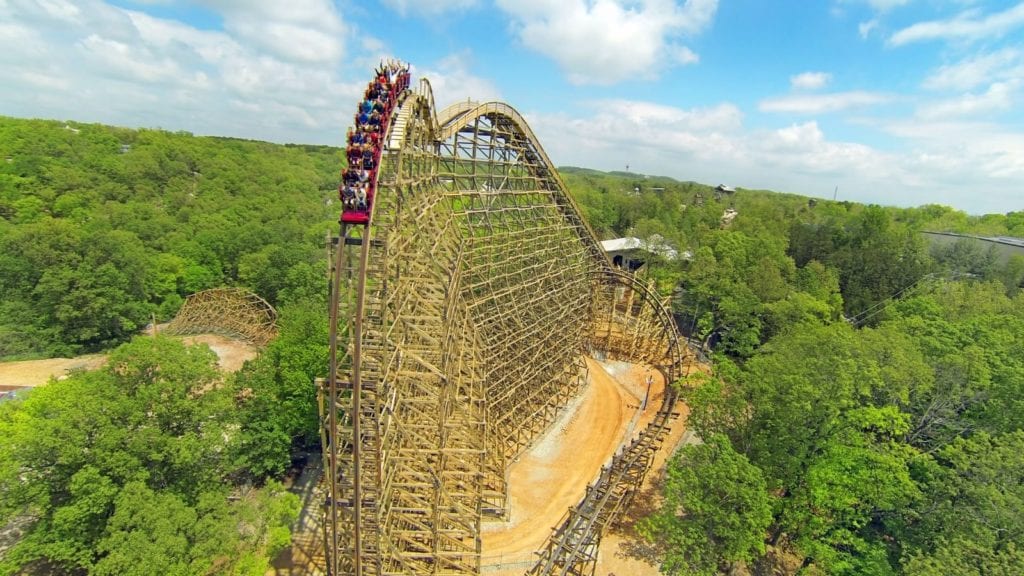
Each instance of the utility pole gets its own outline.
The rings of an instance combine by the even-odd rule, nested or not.
[[[653,381],[653,376],[650,371],[650,367],[647,369],[646,384],[647,385],[645,395],[642,403],[641,410],[642,411],[646,410],[649,398],[651,388]]]

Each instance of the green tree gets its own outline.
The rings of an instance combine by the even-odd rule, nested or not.
[[[0,561],[0,574],[16,574],[29,567],[74,573],[119,574],[198,574],[239,572],[244,566],[250,575],[266,568],[267,556],[288,542],[288,526],[298,508],[297,498],[287,495],[274,482],[229,503],[226,481],[239,476],[236,447],[249,445],[233,392],[216,369],[216,356],[205,346],[186,347],[177,340],[162,338],[139,338],[112,352],[103,370],[73,374],[70,378],[37,389],[22,401],[0,404],[0,434],[5,440],[0,449],[0,525],[14,518],[35,518],[27,534]]]
[[[825,444],[808,469],[803,483],[794,487],[781,521],[796,545],[806,556],[805,564],[812,563],[829,574],[895,574],[895,569],[890,565],[888,545],[876,535],[885,530],[884,521],[903,510],[919,498],[919,489],[911,477],[911,466],[917,452],[900,440],[909,428],[908,416],[891,406],[857,408],[844,414],[839,428]]]
[[[163,318],[171,317],[187,294],[225,284],[249,286],[275,304],[279,291],[306,290],[303,265],[323,265],[322,235],[338,215],[323,200],[336,194],[338,150],[327,147],[297,147],[149,130],[138,131],[71,123],[77,132],[65,129],[65,123],[0,118],[0,147],[11,160],[0,164],[0,357],[66,355],[109,348],[128,340],[156,313]]]
[[[102,556],[91,573],[101,576],[126,576],[160,574],[185,576],[193,573],[189,568],[190,532],[198,519],[196,512],[178,497],[172,494],[157,494],[140,482],[133,482],[125,486],[116,502],[114,513],[107,526],[107,535],[97,544],[97,550]]]
[[[925,495],[923,501],[908,512],[907,548],[904,563],[907,574],[924,575],[936,574],[945,565],[949,574],[963,575],[986,574],[1018,574],[1024,560],[1024,482],[1024,431],[1018,431],[998,436],[980,433],[968,439],[958,439],[938,451],[934,461],[921,471]]]
[[[664,552],[662,571],[668,574],[715,575],[721,569],[739,562],[748,562],[764,551],[764,539],[772,517],[770,501],[760,470],[734,451],[726,437],[717,435],[708,438],[704,444],[686,446],[669,464],[664,491],[666,500],[661,510],[641,524],[641,532],[648,538],[660,544]]]
[[[322,375],[327,363],[328,325],[322,311],[327,304],[321,299],[283,307],[279,319],[279,335],[256,360],[247,364],[236,376],[235,385],[241,398],[245,399],[240,406],[243,429],[237,451],[238,467],[257,477],[282,474],[291,463],[292,454],[316,445],[319,441],[319,424],[313,380]]]

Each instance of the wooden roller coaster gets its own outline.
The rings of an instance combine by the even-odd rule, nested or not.
[[[678,377],[684,354],[671,318],[658,296],[630,275],[614,270],[532,131],[519,113],[506,104],[464,102],[436,113],[428,81],[411,86],[405,66],[390,61],[381,67],[357,113],[380,108],[378,126],[358,125],[349,138],[360,140],[343,178],[341,229],[332,246],[330,370],[320,389],[324,467],[326,569],[331,575],[480,574],[481,522],[508,518],[507,469],[511,461],[531,444],[586,382],[585,353],[658,366],[669,383]],[[623,447],[557,528],[529,574],[592,574],[599,536],[634,494],[674,413],[675,395],[668,393],[658,417],[631,443]]]
[[[181,335],[213,333],[244,340],[258,346],[264,346],[277,335],[276,323],[277,312],[269,303],[254,293],[238,288],[217,288],[203,291],[188,296],[175,318],[164,329],[164,333]]]

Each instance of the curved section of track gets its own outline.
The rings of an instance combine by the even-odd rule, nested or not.
[[[526,574],[531,575],[593,575],[602,534],[629,505],[642,484],[657,451],[679,413],[676,409],[677,391],[670,385],[666,385],[662,404],[652,421],[611,459],[575,506],[571,507],[553,531],[537,562]],[[604,290],[598,290],[595,299],[595,328],[592,347],[608,357],[635,362],[640,361],[656,366],[663,373],[666,383],[674,382],[681,374],[684,356],[671,315],[655,292],[631,275],[617,270],[606,270],[601,273]]]
[[[582,386],[586,375],[585,352],[658,365],[670,382],[677,373],[682,354],[671,318],[656,294],[627,275],[614,270],[525,120],[512,107],[501,103],[460,103],[436,115],[430,85],[422,79],[416,88],[397,95],[384,135],[368,223],[344,223],[334,247],[331,308],[331,372],[321,391],[326,499],[325,559],[330,574],[479,574],[481,520],[507,516],[506,470],[509,462],[541,433]],[[646,471],[644,456],[660,436],[653,424],[609,465],[607,472],[576,509],[597,521],[574,521],[563,533],[592,535],[561,539],[547,547],[534,573],[551,573],[555,566],[583,565],[584,553],[631,494],[631,484]]]
[[[277,311],[266,301],[254,293],[238,288],[216,288],[189,295],[176,316],[163,331],[168,334],[187,335],[210,333],[219,334],[248,341],[257,346],[265,346],[276,334]]]

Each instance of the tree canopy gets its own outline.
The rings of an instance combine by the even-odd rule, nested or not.
[[[291,146],[152,130],[131,130],[97,125],[0,117],[0,268],[0,359],[76,354],[110,348],[127,340],[155,317],[163,321],[174,314],[187,294],[228,284],[246,287],[277,306],[310,289],[311,268],[323,270],[323,238],[337,210],[329,205],[336,194],[340,151],[331,147]]]
[[[115,574],[204,574],[211,573],[262,574],[273,555],[288,543],[288,527],[298,512],[298,499],[271,480],[258,489],[233,482],[240,477],[264,479],[264,469],[247,467],[255,459],[241,417],[246,412],[237,385],[224,379],[216,369],[216,356],[204,345],[187,347],[177,340],[162,338],[139,338],[113,351],[104,369],[76,374],[36,390],[23,400],[0,404],[0,434],[5,440],[0,456],[0,526],[18,517],[31,519],[30,531],[0,559],[0,574],[15,574],[29,565],[50,566],[64,573]]]
[[[662,547],[664,573],[722,574],[742,562],[752,574],[792,573],[811,574],[862,575],[1015,574],[1022,573],[1024,506],[1019,489],[1024,483],[1020,444],[1024,427],[1024,298],[1021,294],[1024,259],[1000,257],[970,240],[931,244],[921,231],[1024,237],[1022,212],[974,217],[938,205],[904,210],[746,190],[728,194],[698,184],[571,169],[565,178],[601,235],[661,236],[684,257],[674,261],[649,256],[645,272],[673,297],[673,309],[692,342],[714,353],[714,373],[680,383],[690,408],[689,425],[706,444],[686,447],[668,466],[663,507],[644,524],[644,531]]]
[[[286,542],[297,504],[277,482],[297,454],[318,443],[313,379],[327,367],[323,237],[333,219],[340,151],[328,147],[292,146],[83,124],[0,118],[0,359],[26,358],[113,349],[104,369],[74,374],[0,408],[0,526],[25,526],[26,534],[0,557],[0,575],[36,571],[97,574],[260,574]],[[690,341],[715,355],[714,374],[681,384],[691,408],[690,425],[704,443],[687,447],[669,464],[665,506],[642,526],[662,547],[666,572],[712,574],[744,564],[755,574],[768,574],[787,555],[807,574],[1018,575],[1024,565],[1024,354],[1024,258],[1001,258],[968,242],[929,246],[922,230],[1024,237],[1024,212],[975,217],[940,206],[898,209],[748,190],[731,193],[693,182],[565,168],[562,175],[592,226],[602,237],[633,236],[677,250],[678,259],[649,254],[643,273],[667,296]],[[218,373],[211,351],[163,338],[132,338],[151,319],[167,319],[189,293],[225,284],[250,288],[279,308],[280,336],[235,376]]]

